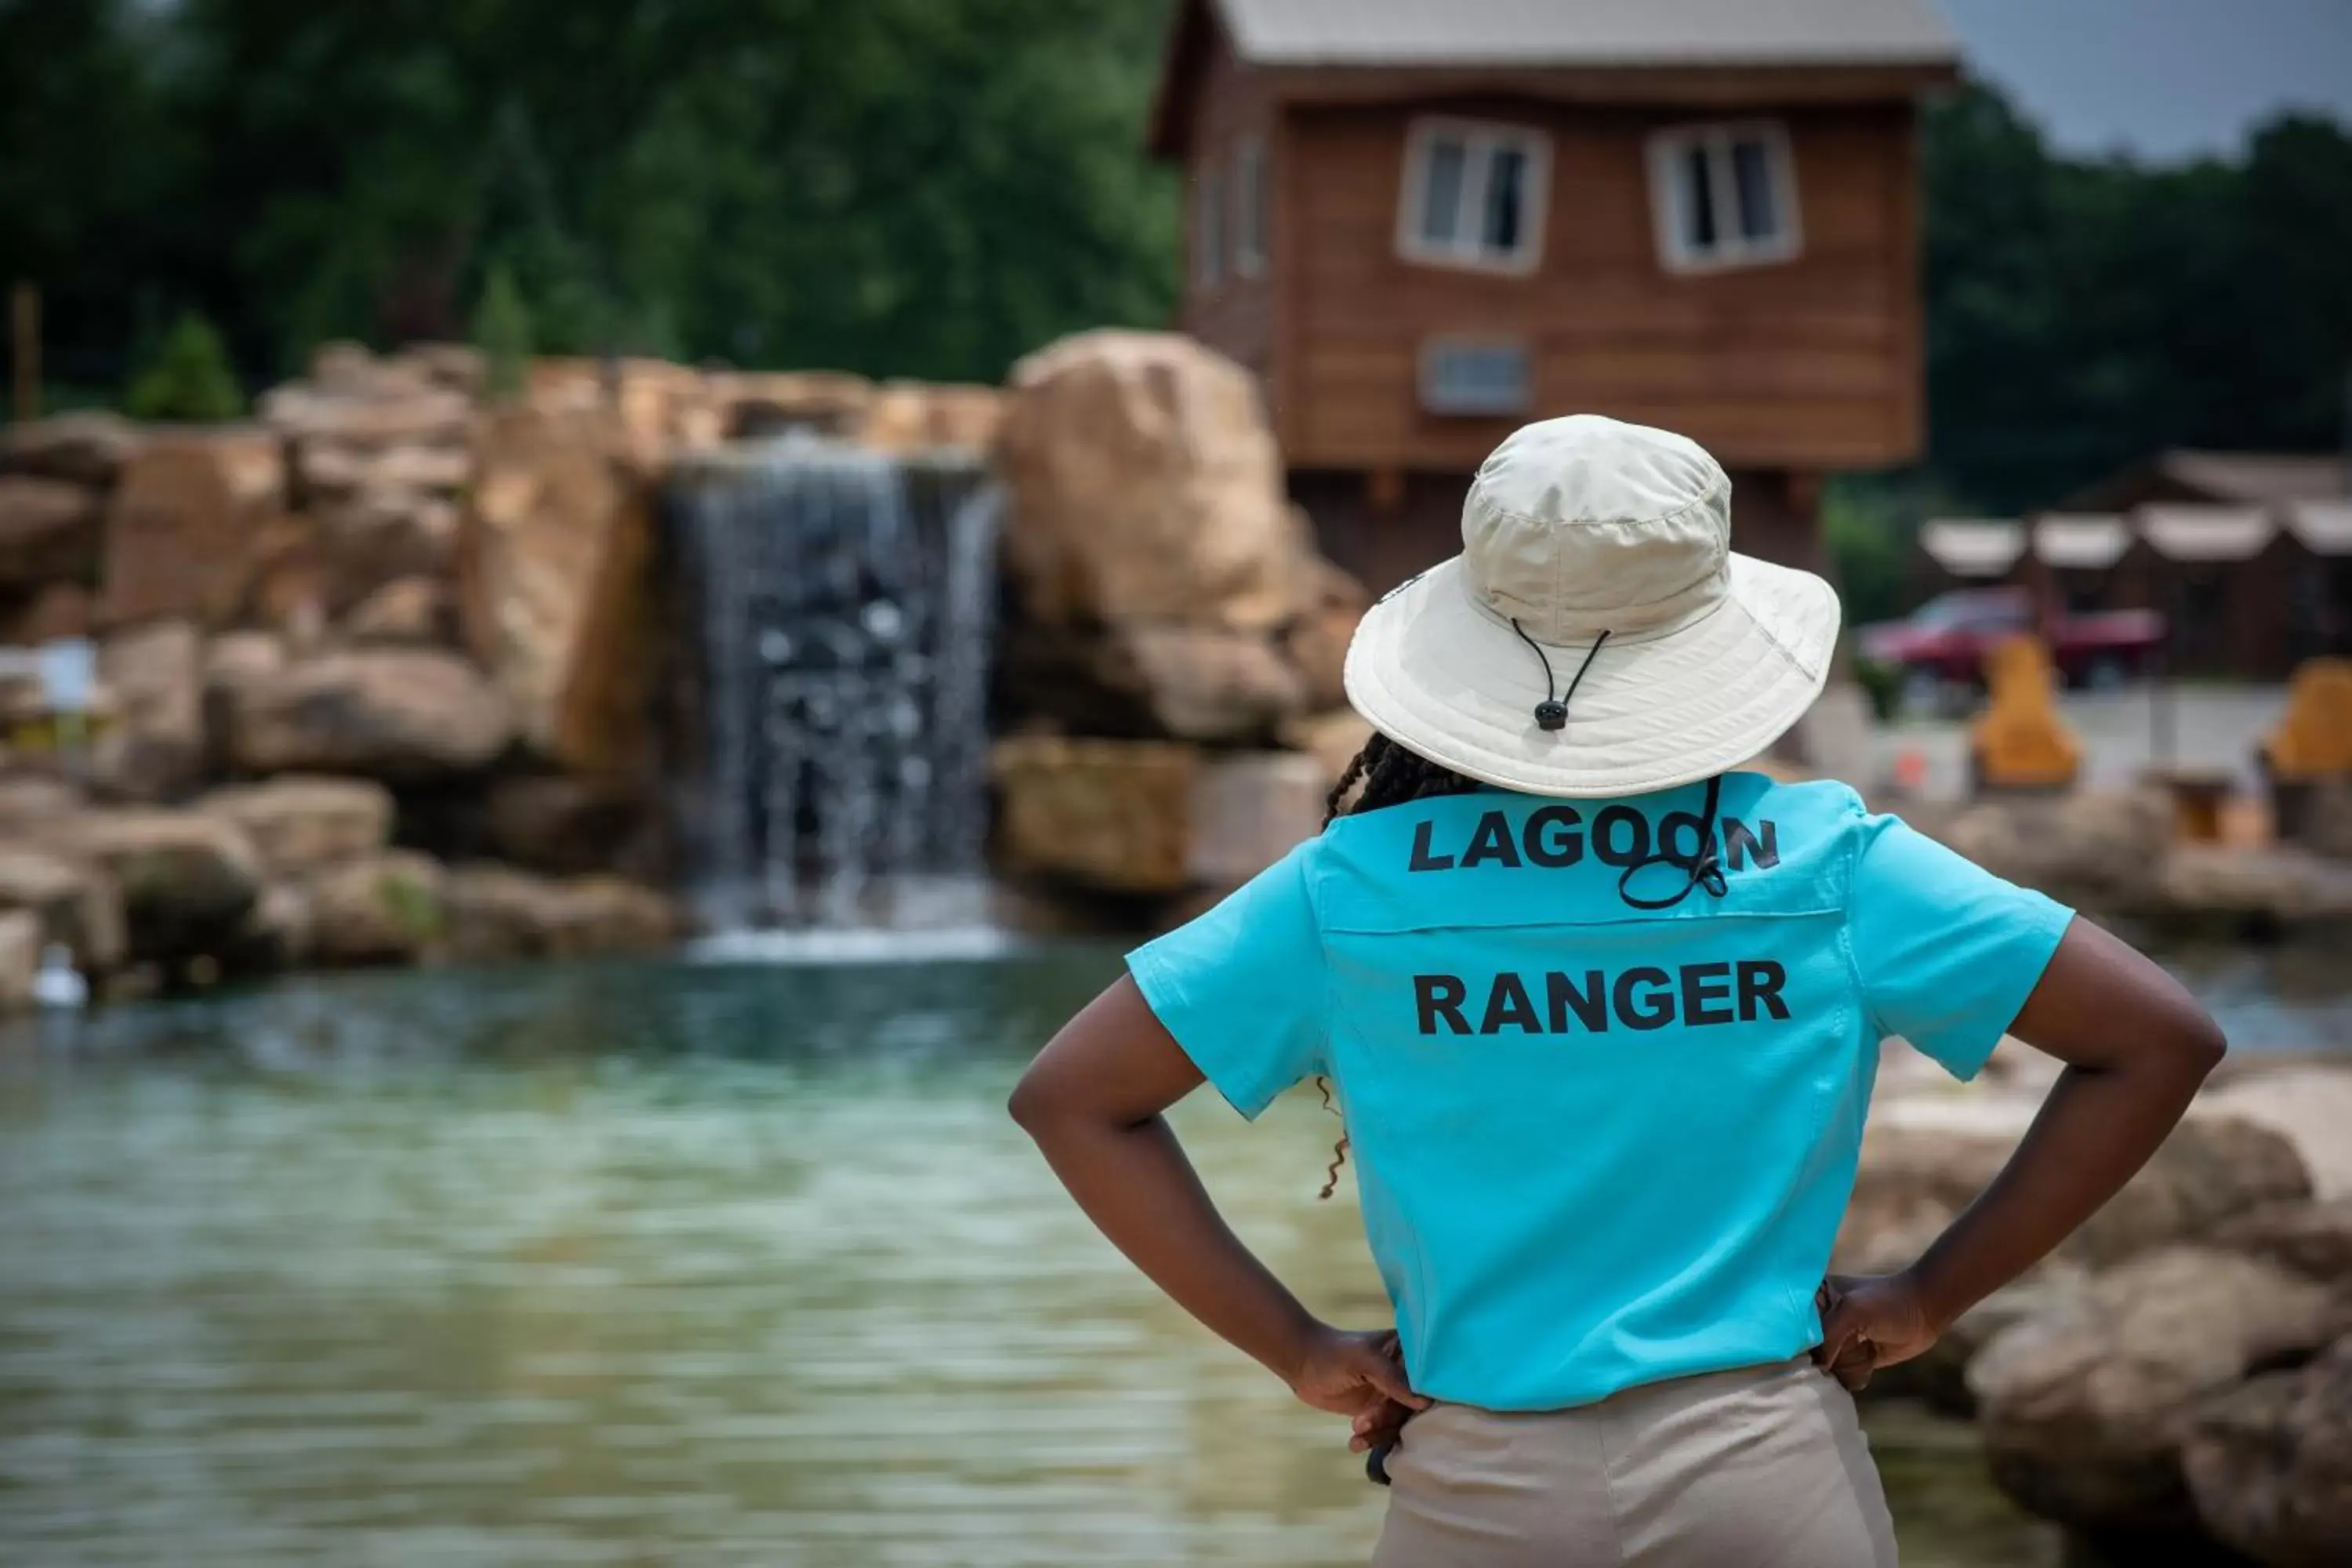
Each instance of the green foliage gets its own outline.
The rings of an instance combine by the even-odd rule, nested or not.
[[[486,389],[491,396],[502,399],[517,398],[526,390],[533,348],[533,321],[507,265],[497,262],[488,269],[473,320],[472,342],[485,354]]]
[[[244,412],[245,401],[218,331],[202,315],[190,311],[180,316],[164,338],[152,363],[133,380],[125,399],[125,409],[136,417],[155,420],[212,422],[235,419]]]

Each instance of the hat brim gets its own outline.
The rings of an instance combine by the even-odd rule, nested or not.
[[[1533,709],[1547,696],[1544,665],[1512,628],[1475,603],[1463,582],[1461,558],[1450,559],[1388,596],[1364,615],[1344,662],[1349,704],[1372,726],[1408,749],[1474,779],[1524,792],[1569,798],[1601,798],[1667,788],[1711,776],[1755,758],[1796,723],[1819,695],[1829,674],[1839,629],[1840,604],[1829,584],[1812,574],[1733,553],[1726,595],[1702,617],[1669,632],[1606,642],[1576,687],[1564,729],[1547,731],[1537,725]],[[1544,646],[1555,691],[1564,691],[1591,644]]]

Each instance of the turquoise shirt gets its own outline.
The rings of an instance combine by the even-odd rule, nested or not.
[[[2002,881],[1831,783],[1784,786],[1755,773],[1723,777],[1717,842],[1726,879],[1721,898],[1690,883],[1703,785],[1611,801],[1559,801],[1486,789],[1341,818],[1202,917],[1130,954],[1130,973],[1155,1013],[1223,1097],[1248,1118],[1304,1077],[1328,1074],[1352,1141],[1368,1240],[1391,1300],[1412,1384],[1436,1398],[1496,1410],[1565,1409],[1645,1382],[1789,1359],[1819,1342],[1813,1299],[1851,1191],[1882,1037],[1899,1033],[1963,1079],[1976,1073],[2036,983],[2072,916],[2046,898]],[[1653,860],[1663,826],[1683,865]]]

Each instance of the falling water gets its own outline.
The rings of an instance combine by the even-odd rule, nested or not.
[[[993,605],[998,496],[976,464],[931,458],[906,461],[798,435],[705,459],[681,476],[674,498],[703,634],[705,768],[698,823],[706,914],[723,930],[766,925],[856,927],[923,920],[912,906],[977,880],[984,835],[987,673]]]

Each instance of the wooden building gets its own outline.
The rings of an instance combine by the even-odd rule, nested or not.
[[[1741,548],[1786,562],[1820,564],[1816,519],[1821,476],[1914,458],[1922,442],[1922,330],[1917,285],[1916,96],[1955,77],[1955,46],[1922,0],[1181,0],[1171,35],[1150,133],[1153,152],[1185,167],[1190,199],[1183,327],[1260,375],[1293,483],[1330,553],[1378,589],[1454,551],[1467,477],[1505,434],[1528,419],[1585,410],[1679,430],[1706,445],[1734,475]]]

